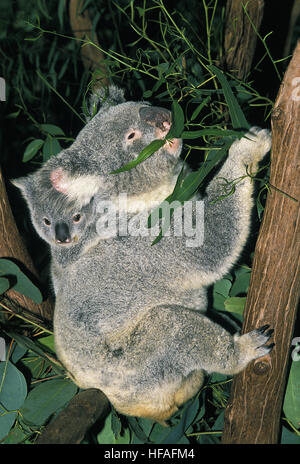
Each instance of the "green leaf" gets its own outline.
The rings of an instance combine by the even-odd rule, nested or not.
[[[65,135],[62,129],[55,125],[51,124],[41,124],[40,126],[42,130],[46,132],[51,135]]]
[[[224,302],[225,309],[230,312],[236,313],[242,315],[243,313],[246,301],[246,297],[229,297],[231,298],[227,298]]]
[[[2,294],[8,290],[10,286],[10,283],[8,279],[4,277],[0,277],[0,294]]]
[[[16,282],[11,288],[20,293],[30,298],[38,304],[40,304],[43,300],[41,292],[20,269],[14,262],[8,259],[2,258],[0,260],[0,276],[8,276],[12,275],[16,278]]]
[[[236,277],[233,285],[230,291],[230,297],[234,297],[240,294],[247,293],[249,287],[251,275],[251,270],[249,269],[242,268],[235,271],[235,275]]]
[[[237,129],[242,128],[247,129],[251,128],[245,117],[235,96],[234,95],[232,90],[223,72],[214,66],[210,64],[209,68],[217,77],[221,84],[225,99],[228,105],[229,112],[231,119],[233,128]]]
[[[20,411],[23,417],[24,421],[30,424],[39,426],[45,423],[48,418],[59,409],[69,402],[76,393],[78,389],[74,383],[65,379],[60,379],[56,380],[50,380],[43,383],[34,388],[28,395]]]
[[[44,140],[38,139],[36,139],[34,140],[28,144],[23,155],[23,159],[22,160],[23,162],[27,162],[33,158],[43,145],[44,144]]]
[[[54,336],[55,335],[48,335],[50,336],[43,337],[38,339],[38,343],[47,348],[51,351],[55,353]]]
[[[173,101],[172,106],[172,123],[171,128],[167,136],[168,139],[173,138],[180,138],[184,128],[184,113],[181,107],[177,101]]]
[[[186,131],[182,132],[181,137],[184,139],[194,139],[206,136],[210,136],[209,135],[218,137],[233,136],[240,138],[245,134],[245,131],[241,131],[225,130],[214,128],[206,128],[208,129],[203,129],[196,131]]]
[[[146,435],[137,418],[129,416],[127,418],[129,426],[134,433],[138,439],[140,443],[149,443],[148,437]]]
[[[229,292],[231,288],[232,284],[230,280],[226,279],[222,279],[214,284],[214,286],[213,291],[222,295],[223,296],[227,298],[229,296]]]
[[[126,428],[120,432],[120,434],[117,439],[112,428],[112,412],[106,417],[103,428],[101,430],[97,435],[97,442],[100,444],[129,444],[130,442],[130,432],[128,428]]]
[[[286,417],[294,426],[294,427],[299,428],[300,422],[300,396],[299,392],[300,386],[300,361],[293,361],[291,365],[284,401],[283,407],[284,413]]]
[[[193,112],[191,117],[191,121],[195,120],[201,111],[206,105],[209,102],[211,98],[212,97],[208,96],[201,102]]]
[[[54,156],[59,153],[62,149],[61,145],[60,144],[57,139],[51,136],[48,136],[44,144],[43,149],[43,161],[45,162],[53,156]]]
[[[209,154],[208,158],[198,171],[190,173],[186,178],[183,178],[183,171],[180,173],[173,191],[164,201],[171,203],[175,201],[183,202],[189,200],[196,192],[202,182],[209,173],[227,153],[232,141],[226,143],[223,147],[218,150],[211,150]],[[160,211],[164,210],[161,203],[151,213],[148,218],[148,227],[150,225],[154,226],[155,222],[155,218],[161,217]],[[153,246],[160,241],[167,229],[168,220],[167,216],[164,220],[163,227],[158,235],[152,243]]]
[[[118,415],[114,409],[112,409],[111,420],[111,428],[113,432],[115,439],[117,440],[120,436],[122,428],[122,425],[120,419]]]
[[[10,362],[4,362],[0,362],[0,439],[6,436],[14,423],[17,415],[17,411],[23,404],[27,394],[27,387],[25,379],[22,373]]]
[[[283,426],[282,428],[282,432],[280,444],[300,444],[300,436],[293,432],[292,432],[285,427]]]
[[[11,352],[10,358],[11,362],[15,364],[24,356],[27,351],[27,348],[24,347],[15,342],[14,342],[12,347]],[[7,345],[7,352],[9,348]],[[8,353],[7,354],[8,356]]]
[[[168,202],[179,201],[181,202],[189,200],[195,193],[203,181],[210,172],[228,152],[228,150],[232,143],[232,141],[226,143],[223,147],[217,150],[211,150],[208,158],[206,162],[202,164],[201,168],[198,171],[190,173],[182,182],[181,186],[178,186],[168,198]]]
[[[142,150],[136,159],[129,162],[129,163],[122,167],[110,173],[112,174],[116,174],[122,172],[127,171],[135,167],[139,164],[144,161],[163,146],[166,142],[166,140],[163,140],[157,139],[152,141],[149,145]]]
[[[15,427],[11,429],[8,435],[2,443],[5,444],[17,444],[23,442],[26,438],[26,433],[25,433],[17,426],[15,426]]]
[[[159,443],[164,444],[174,444],[179,443],[187,429],[188,429],[193,422],[198,413],[199,405],[199,398],[195,397],[193,401],[187,403],[185,407],[184,406],[184,411],[180,422],[175,426],[171,428],[170,433]]]

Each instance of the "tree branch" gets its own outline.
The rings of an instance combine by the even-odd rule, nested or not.
[[[249,19],[250,19],[257,30],[259,29],[263,17],[264,7],[264,0],[252,0],[248,1],[232,0],[227,0],[226,7],[226,16],[224,44],[224,60],[226,64],[226,69],[235,75],[239,79],[245,79],[250,70],[255,50],[257,40],[257,36]],[[243,8],[245,8],[249,17],[246,14]]]
[[[85,1],[83,0],[70,0],[69,5],[69,12],[70,22],[74,36],[80,39],[85,39],[90,40],[100,48],[96,32],[92,38],[92,24],[87,9],[81,14],[79,14]],[[97,48],[91,45],[85,45],[81,47],[81,55],[84,66],[87,70],[91,69],[93,71],[100,71],[100,76],[97,80],[96,85],[94,85],[94,89],[97,87],[105,87],[109,85],[108,70],[106,66],[104,54]]]
[[[299,135],[300,119],[300,86],[299,82],[300,58],[300,41],[296,48],[280,88],[272,115],[273,143],[270,182],[277,189],[272,189],[268,196],[263,221],[256,246],[251,281],[244,315],[243,334],[265,324],[270,324],[274,329],[274,337],[275,347],[270,355],[252,362],[246,370],[236,376],[233,382],[230,399],[225,415],[225,427],[223,435],[223,443],[278,443],[280,419],[289,358],[289,354],[300,293],[300,240],[300,139]]]
[[[32,261],[18,231],[10,206],[7,195],[4,181],[0,167],[0,258],[9,258],[14,260],[28,271],[32,275],[37,278],[37,274]],[[53,308],[51,302],[47,300],[38,305],[29,298],[28,298],[12,289],[6,292],[6,296],[14,303],[20,307],[25,308],[31,312],[48,320],[52,320]]]
[[[98,420],[104,418],[108,413],[110,408],[109,403],[105,395],[100,390],[94,389],[89,389],[79,393],[73,398],[68,405],[44,430],[36,441],[37,444],[79,444],[83,439],[88,429]]]

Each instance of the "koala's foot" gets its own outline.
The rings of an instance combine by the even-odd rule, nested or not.
[[[258,127],[253,127],[249,131],[243,138],[234,142],[230,148],[229,152],[229,156],[236,158],[240,161],[245,165],[252,166],[256,167],[259,162],[271,148],[271,132],[267,129],[261,129]]]
[[[270,338],[273,332],[273,329],[266,331],[269,327],[269,325],[265,325],[260,328],[247,333],[243,335],[235,335],[234,337],[235,341],[239,348],[240,354],[239,359],[240,357],[241,369],[244,363],[244,367],[251,361],[266,355],[271,352],[274,345],[274,343],[267,345],[266,344]]]

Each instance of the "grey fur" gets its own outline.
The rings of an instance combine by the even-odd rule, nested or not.
[[[93,241],[95,236],[86,228],[87,240],[93,239],[76,260],[67,262],[67,270],[57,284],[57,292],[54,323],[57,354],[80,388],[100,388],[119,411],[126,414],[152,418],[162,422],[170,417],[180,405],[196,393],[202,385],[204,372],[217,372],[234,374],[240,371],[252,360],[269,353],[271,348],[265,345],[271,335],[263,330],[255,330],[242,336],[230,334],[203,314],[207,307],[206,288],[228,272],[241,253],[249,232],[252,199],[253,183],[246,175],[246,165],[254,174],[258,163],[271,147],[270,132],[253,127],[246,137],[233,143],[226,161],[218,174],[208,186],[205,199],[204,244],[198,247],[186,247],[186,236],[176,237],[171,234],[151,248],[153,237],[113,236]],[[76,201],[80,207],[89,202],[94,194],[93,207],[103,199],[115,200],[120,192],[127,192],[132,205],[129,221],[136,211],[143,211],[142,205],[134,206],[131,198],[146,200],[148,210],[171,193],[180,164],[181,141],[176,141],[172,148],[166,146],[138,167],[126,173],[113,176],[108,174],[134,158],[155,136],[164,136],[167,110],[139,111],[148,104],[125,102],[99,112],[81,132],[72,146],[48,162],[37,175],[42,181],[39,188],[44,189],[51,176],[53,187]],[[220,201],[216,201],[223,193],[224,178],[230,181],[240,179],[233,194]],[[125,141],[129,130],[139,133],[140,137],[130,145]],[[93,189],[88,190],[84,181],[89,182],[93,178]],[[193,200],[194,206],[201,197],[197,196]],[[27,196],[30,205],[32,197]],[[52,171],[59,174],[53,177]],[[78,186],[83,189],[76,192]]]

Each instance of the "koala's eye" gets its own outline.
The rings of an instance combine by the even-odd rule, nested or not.
[[[52,225],[51,224],[51,220],[50,222],[45,216],[43,219],[44,224],[48,226]]]
[[[138,129],[130,129],[125,135],[125,141],[129,143],[133,141],[141,138],[142,136],[142,132]]]
[[[81,218],[81,216],[78,212],[78,214],[75,214],[72,219],[74,223],[76,223],[80,222]]]

